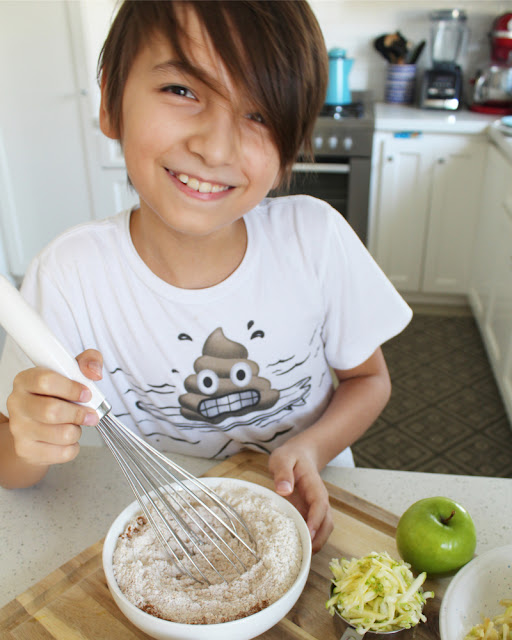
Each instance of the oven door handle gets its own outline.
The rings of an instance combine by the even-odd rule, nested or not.
[[[293,165],[293,172],[310,173],[333,173],[340,174],[349,173],[350,169],[350,165],[347,163],[304,163],[300,162]]]

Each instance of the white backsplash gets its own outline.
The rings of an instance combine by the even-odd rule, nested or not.
[[[466,10],[468,17],[469,36],[465,54],[460,62],[465,72],[465,76],[468,80],[478,67],[489,58],[489,44],[488,35],[495,17],[512,9],[512,2],[492,0],[472,0],[453,2],[446,0],[309,0],[323,31],[328,48],[341,47],[346,49],[348,57],[353,57],[355,61],[350,77],[350,85],[353,90],[371,88],[379,101],[383,98],[387,62],[373,49],[373,41],[380,35],[398,30],[414,44],[426,38],[427,44],[418,64],[419,70],[430,63],[428,47],[429,35],[429,13],[437,9],[456,8]]]
[[[468,80],[481,62],[485,62],[489,55],[488,34],[495,16],[512,10],[512,1],[484,0],[467,0],[452,2],[448,0],[309,0],[320,23],[328,48],[341,47],[346,48],[348,56],[356,60],[350,76],[350,85],[353,90],[372,89],[377,100],[383,99],[386,70],[386,61],[373,49],[373,42],[379,35],[399,31],[414,44],[429,37],[429,12],[443,8],[457,8],[466,10],[468,15],[469,39],[466,54],[461,62]],[[82,0],[82,9],[85,39],[88,51],[89,76],[92,89],[93,113],[97,108],[99,101],[95,78],[97,58],[118,0]],[[424,51],[418,65],[420,69],[429,63],[428,46]]]

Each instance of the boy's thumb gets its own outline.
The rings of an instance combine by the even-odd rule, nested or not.
[[[294,487],[294,480],[293,469],[289,469],[281,468],[274,474],[274,478],[275,490],[279,495],[286,496],[290,495],[293,491]]]
[[[286,479],[282,479],[275,482],[275,489],[277,494],[284,496],[290,495],[293,491],[293,483]]]
[[[291,456],[285,455],[278,447],[271,455],[269,461],[269,470],[273,477],[275,490],[277,494],[284,496],[290,495],[294,489],[294,471],[295,459]]]
[[[87,377],[94,380],[100,380],[102,376],[103,359],[101,353],[93,349],[88,349],[77,356],[76,359],[83,374]]]

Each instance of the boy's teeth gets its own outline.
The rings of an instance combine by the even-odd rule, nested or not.
[[[213,184],[209,182],[201,182],[195,178],[191,178],[185,174],[178,174],[177,177],[183,184],[187,184],[192,189],[201,193],[208,193],[212,192],[217,193],[228,189],[230,187],[216,184]]]

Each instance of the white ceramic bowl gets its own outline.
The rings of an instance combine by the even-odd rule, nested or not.
[[[492,617],[503,612],[504,608],[499,604],[500,600],[512,598],[512,545],[493,549],[475,558],[460,570],[454,577],[450,583],[443,598],[440,610],[440,626],[441,640],[463,640],[465,636],[473,626],[483,621],[483,616]]]
[[[229,483],[236,487],[244,487],[271,500],[276,507],[293,519],[297,527],[302,545],[303,558],[299,573],[293,585],[281,598],[266,608],[248,617],[219,624],[193,625],[172,622],[155,617],[139,609],[128,600],[120,590],[114,577],[112,560],[118,537],[124,530],[129,520],[141,510],[136,500],[125,508],[112,524],[105,539],[103,550],[103,566],[108,586],[117,605],[128,619],[137,627],[152,637],[161,640],[248,640],[262,634],[280,621],[292,608],[302,593],[309,573],[311,561],[311,541],[309,531],[304,520],[297,510],[286,500],[272,491],[253,483],[237,479],[227,478],[201,478],[207,485],[214,488],[220,483]]]

